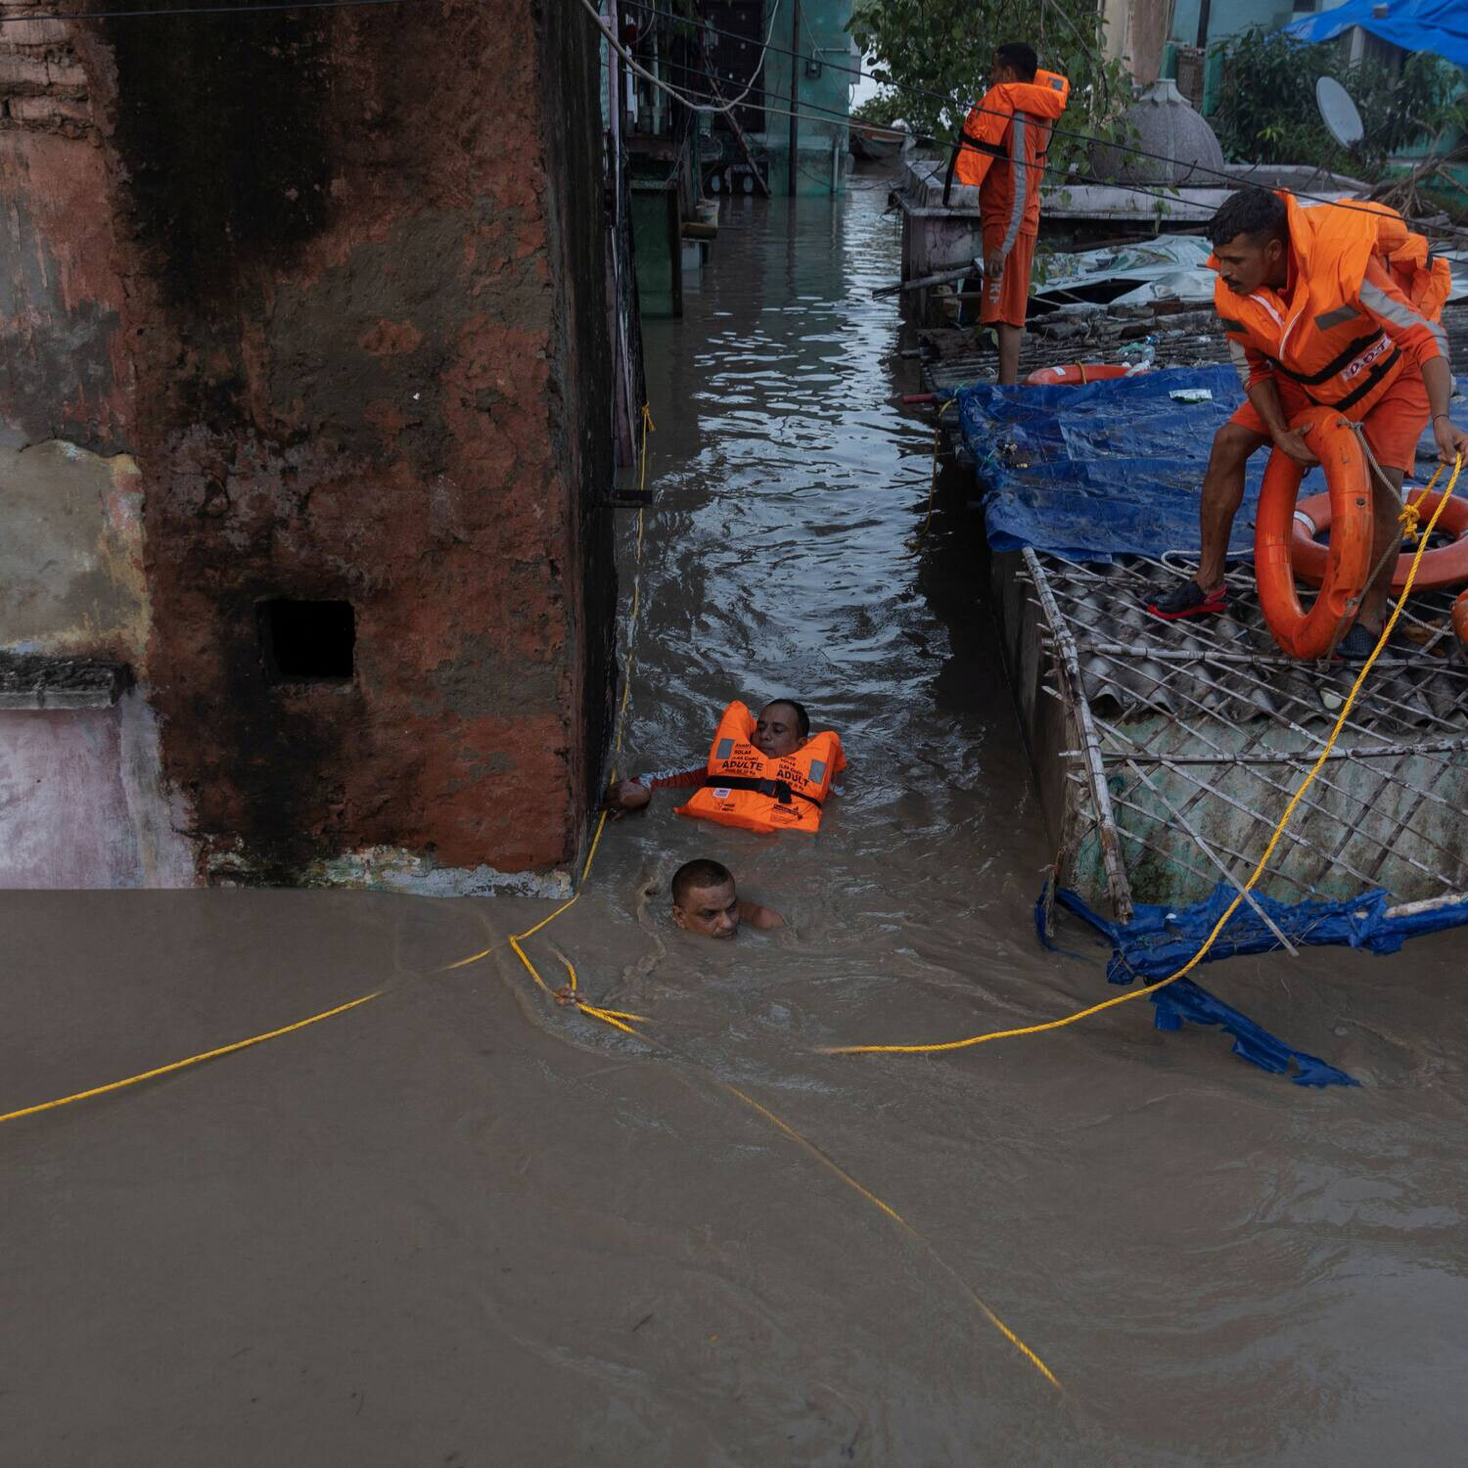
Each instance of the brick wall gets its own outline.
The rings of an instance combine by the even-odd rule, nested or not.
[[[593,32],[569,23],[558,1],[452,0],[436,5],[63,23],[36,20],[0,29],[0,183],[15,243],[0,334],[0,407],[17,441],[53,437],[137,463],[148,618],[141,686],[161,725],[161,779],[182,804],[201,878],[275,882],[388,880],[435,890],[477,890],[502,873],[567,865],[576,855],[601,769],[613,595],[609,517],[592,503],[611,475]],[[346,603],[356,630],[348,677],[292,677],[271,650],[272,603]]]

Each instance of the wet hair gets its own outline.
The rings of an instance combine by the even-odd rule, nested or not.
[[[1038,66],[1037,53],[1030,44],[1022,42],[1010,42],[997,46],[995,55],[1000,63],[1013,69],[1022,82],[1033,82]]]
[[[768,700],[760,711],[779,705],[791,708],[794,712],[798,734],[802,738],[809,738],[811,723],[807,710],[803,704],[791,698],[780,697]]]
[[[1284,240],[1287,235],[1287,210],[1283,200],[1273,192],[1257,187],[1249,187],[1234,193],[1220,208],[1208,225],[1208,238],[1215,247],[1226,244],[1240,235],[1247,236],[1254,245],[1261,246],[1270,239]]]
[[[732,873],[720,863],[709,859],[695,859],[684,864],[674,873],[671,884],[671,893],[674,904],[681,906],[684,898],[691,890],[712,888],[733,881]]]

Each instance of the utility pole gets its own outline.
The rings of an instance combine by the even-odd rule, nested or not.
[[[1210,22],[1211,0],[1201,0],[1199,12],[1198,25],[1197,46],[1206,51],[1208,40],[1208,34]]]
[[[789,138],[788,195],[793,198],[796,193],[798,130],[800,47],[800,0],[792,0],[793,7],[790,55],[791,74],[789,103],[790,107]]]

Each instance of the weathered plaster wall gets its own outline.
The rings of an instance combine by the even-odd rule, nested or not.
[[[162,727],[162,771],[206,875],[247,881],[374,880],[474,891],[501,873],[554,866],[575,857],[600,771],[614,592],[608,515],[592,507],[611,470],[593,34],[555,0],[448,0],[436,6],[39,24],[26,81],[0,122],[0,192],[10,233],[0,402],[15,447],[62,438],[94,453],[127,453],[138,469],[143,590],[118,624]],[[275,596],[351,601],[356,613],[356,676],[347,684],[270,682],[261,652],[255,603]],[[31,587],[32,624],[69,615],[60,592]],[[10,604],[0,611],[0,646],[20,637]],[[28,44],[6,26],[0,47]]]
[[[133,459],[124,453],[106,459],[65,440],[49,439],[19,449],[0,446],[0,493],[3,497],[4,531],[0,536],[0,622],[6,648],[25,652],[98,655],[119,658],[142,670],[148,635],[148,597],[143,565],[141,476]]]
[[[0,712],[0,888],[53,888],[184,887],[196,881],[192,851],[177,831],[185,816],[163,791],[158,780],[158,733],[155,719],[141,691],[134,688],[109,710]]]

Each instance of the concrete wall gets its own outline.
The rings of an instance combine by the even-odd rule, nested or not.
[[[843,167],[836,180],[838,189],[843,188],[847,137],[845,118],[849,110],[850,83],[855,80],[846,69],[854,65],[849,54],[850,39],[845,30],[851,11],[851,0],[801,0],[799,37],[793,30],[794,6],[787,0],[776,19],[764,66],[764,86],[767,107],[790,111],[791,65],[799,66],[798,168],[795,187],[798,194],[825,194],[831,191],[833,148]],[[769,151],[769,185],[776,196],[788,191],[789,117],[772,110],[766,114],[766,130],[751,137]],[[795,49],[804,57],[814,54],[822,65],[820,76],[806,77],[803,62],[786,54]],[[763,25],[770,22],[767,2]]]
[[[1103,0],[1102,8],[1108,57],[1127,60],[1131,74],[1141,85],[1157,80],[1161,72],[1164,46],[1167,40],[1174,9],[1173,0]]]
[[[484,890],[502,873],[564,867],[575,859],[602,768],[615,593],[609,517],[594,501],[612,476],[595,33],[558,0],[446,0],[440,5],[69,23],[36,20],[0,28],[1,412],[0,514],[17,530],[0,551],[0,648],[121,656],[132,665],[154,732],[152,789],[191,855],[190,880],[382,882],[443,891]],[[279,681],[262,652],[258,603],[275,597],[350,601],[356,618],[355,673],[345,682]],[[110,858],[95,865],[96,883],[152,880],[140,863],[126,876]],[[12,779],[21,748],[44,763],[45,736],[10,738]],[[57,882],[90,884],[59,865]]]
[[[1294,17],[1291,0],[1211,0],[1207,41],[1210,45],[1227,39],[1253,26],[1263,26],[1271,29],[1286,23]],[[1188,46],[1197,45],[1201,0],[1174,0],[1172,24],[1169,39]]]

